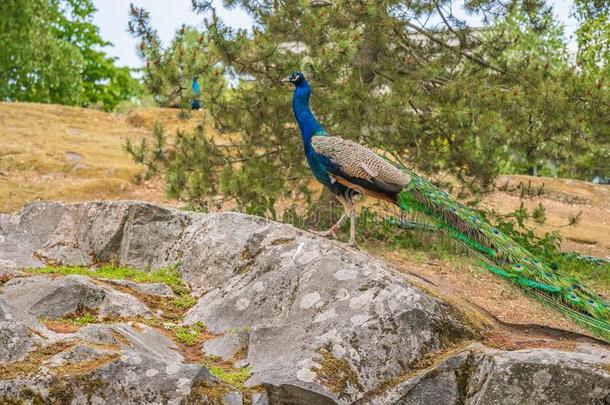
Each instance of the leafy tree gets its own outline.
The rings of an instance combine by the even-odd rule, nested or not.
[[[506,155],[499,155],[497,159],[504,165],[503,171],[517,173],[540,174],[578,178],[588,178],[607,165],[610,139],[608,114],[610,106],[608,102],[609,91],[603,82],[587,71],[580,71],[570,64],[561,26],[552,20],[548,13],[538,18],[539,23],[546,28],[542,31],[534,25],[528,24],[527,15],[516,7],[495,29],[503,31],[505,39],[511,44],[502,53],[500,58],[508,68],[508,73],[499,78],[493,95],[484,94],[481,103],[483,111],[500,111],[497,120],[504,126]],[[585,162],[592,163],[589,167]]]
[[[92,16],[95,11],[92,0],[5,0],[0,6],[0,99],[82,105],[99,105],[108,110],[114,108],[120,101],[139,94],[139,86],[131,76],[129,68],[116,68],[114,58],[110,58],[100,49],[111,44],[100,38],[99,29],[92,22]]]
[[[291,91],[278,80],[294,70],[304,70],[314,85],[313,109],[329,132],[373,146],[377,151],[435,178],[439,183],[454,178],[473,192],[493,188],[495,176],[503,172],[538,172],[547,166],[563,174],[589,176],[592,162],[608,154],[609,87],[569,65],[562,32],[543,1],[518,2],[472,1],[418,1],[336,2],[225,0],[226,7],[240,7],[249,12],[255,23],[251,33],[227,27],[215,14],[208,2],[194,0],[194,9],[200,12],[212,11],[203,32],[188,38],[189,29],[183,29],[169,48],[162,48],[145,10],[132,8],[131,32],[141,40],[141,55],[147,63],[146,84],[162,103],[167,102],[168,89],[184,89],[194,72],[203,77],[203,103],[220,133],[240,135],[216,140],[208,137],[198,156],[208,163],[205,173],[194,175],[196,187],[181,197],[205,208],[219,194],[235,200],[240,208],[274,216],[276,201],[284,196],[310,198],[312,191],[290,105]],[[193,154],[166,144],[167,168],[183,167],[187,186]],[[482,28],[471,27],[451,14],[452,7],[461,7],[486,23]],[[237,85],[228,89],[225,77],[233,78]],[[202,129],[191,138],[206,137]],[[202,191],[194,200],[192,190]]]
[[[83,86],[79,68],[83,65],[83,59],[76,46],[56,36],[56,30],[53,26],[56,22],[56,14],[48,0],[30,0],[26,1],[8,0],[2,2],[0,16],[0,99],[37,101],[76,104],[81,101],[79,89]]]

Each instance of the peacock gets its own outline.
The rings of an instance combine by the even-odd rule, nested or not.
[[[453,199],[445,192],[411,170],[399,167],[358,143],[328,134],[312,114],[309,105],[311,88],[303,73],[296,71],[283,80],[294,85],[294,93],[292,103],[293,111],[302,136],[305,156],[314,177],[326,187],[344,207],[344,212],[336,224],[318,235],[336,237],[336,231],[350,218],[349,245],[356,245],[356,211],[353,197],[358,194],[370,196],[389,202],[408,212],[416,211],[432,219],[436,227],[444,231],[471,251],[480,259],[482,266],[498,276],[522,288],[532,297],[550,306],[605,340],[610,342],[610,310],[607,303],[594,292],[573,278],[562,275],[485,220],[482,216]]]
[[[191,109],[193,110],[197,110],[201,109],[201,103],[198,97],[199,97],[200,88],[197,77],[196,76],[193,80],[192,87],[193,95],[193,99],[191,102]]]

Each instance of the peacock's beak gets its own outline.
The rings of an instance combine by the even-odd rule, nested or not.
[[[286,78],[281,79],[281,82],[285,83],[289,83],[290,82],[290,78],[288,77],[284,77]]]

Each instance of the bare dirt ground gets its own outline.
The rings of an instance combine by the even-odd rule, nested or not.
[[[140,170],[122,148],[126,138],[137,140],[150,136],[155,120],[161,121],[170,135],[178,129],[190,130],[203,121],[204,112],[196,112],[188,121],[179,121],[177,109],[141,109],[122,114],[111,114],[88,109],[51,105],[19,103],[0,103],[0,212],[15,212],[28,202],[42,199],[72,202],[102,199],[135,199],[176,206],[181,204],[165,196],[161,179],[136,184],[133,179]],[[413,258],[404,253],[376,247],[373,253],[394,264],[402,273],[459,305],[478,307],[499,325],[505,325],[489,336],[490,341],[501,346],[534,346],[539,342],[546,342],[551,329],[539,330],[534,324],[578,332],[582,330],[532,301],[485,270],[462,260],[441,258]],[[541,202],[546,208],[547,224],[538,228],[540,232],[558,230],[563,238],[563,249],[604,257],[610,256],[610,186],[601,186],[581,181],[520,176],[504,176],[499,182],[529,182],[538,187],[544,183],[546,194],[526,202],[526,206],[531,209]],[[516,209],[520,203],[519,197],[511,193],[495,192],[482,202],[504,213]],[[582,212],[578,225],[571,227],[558,227],[566,223],[568,216]],[[570,338],[561,332],[558,340]]]
[[[440,296],[446,301],[470,314],[482,313],[481,322],[493,326],[492,331],[486,336],[490,345],[505,348],[535,347],[539,346],[556,347],[557,342],[567,343],[574,340],[574,336],[566,331],[588,335],[588,332],[544,306],[528,298],[519,290],[482,268],[462,259],[435,259],[415,260],[402,252],[395,252],[378,249],[374,253],[393,265],[400,273],[404,274],[416,284]]]

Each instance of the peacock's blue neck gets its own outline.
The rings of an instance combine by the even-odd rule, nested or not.
[[[315,134],[325,133],[325,131],[315,118],[312,113],[309,107],[309,100],[311,92],[311,89],[308,82],[305,80],[296,85],[293,100],[293,111],[301,132],[306,154],[310,153],[312,151],[311,144],[311,139]]]

